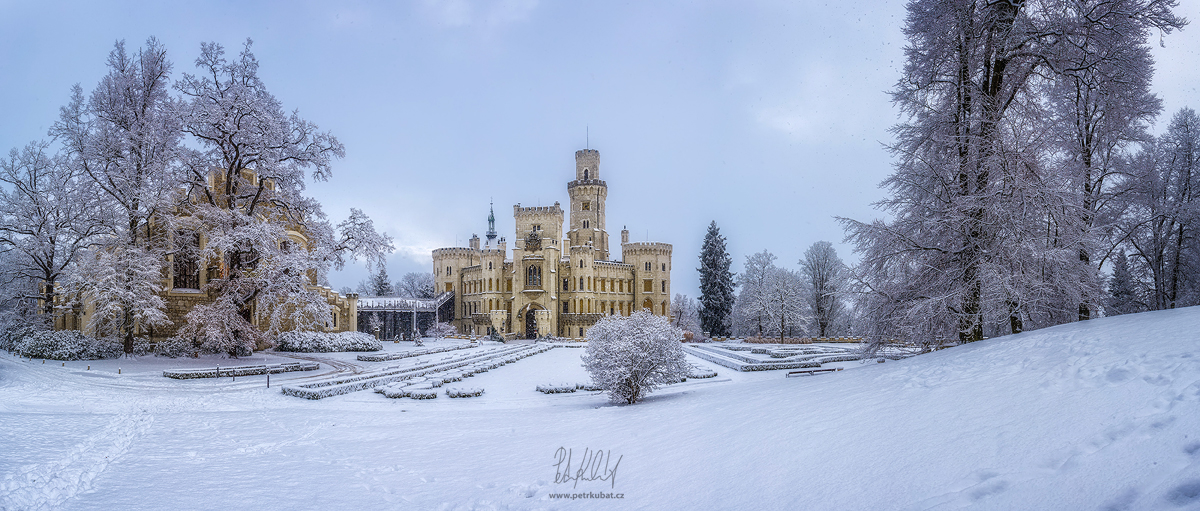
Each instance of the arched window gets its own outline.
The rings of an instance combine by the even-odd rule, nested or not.
[[[569,301],[564,301],[562,304],[562,311],[564,314],[569,313]]]
[[[589,180],[589,169],[584,168],[583,179],[585,180]]]
[[[588,227],[589,229],[589,222],[588,220],[584,220],[583,223],[583,228],[587,229]]]
[[[580,277],[579,282],[579,289],[580,291],[585,290],[585,284],[584,277]]]
[[[652,263],[648,261],[645,264],[645,271],[651,271],[652,269]]]
[[[541,276],[540,267],[534,265],[530,265],[527,269],[527,280],[526,285],[531,286],[541,286]]]
[[[564,278],[562,282],[562,290],[564,291],[568,291],[569,289],[569,279],[565,278]]]

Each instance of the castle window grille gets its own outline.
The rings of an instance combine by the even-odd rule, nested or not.
[[[582,291],[586,288],[585,287],[584,277],[580,277],[579,280],[579,286],[578,290]]]
[[[174,256],[174,288],[199,289],[199,265],[198,261],[199,243],[199,233],[184,231],[180,231],[175,235],[179,249]]]

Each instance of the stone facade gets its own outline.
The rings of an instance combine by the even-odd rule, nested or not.
[[[163,339],[174,335],[186,322],[186,315],[197,305],[211,303],[214,299],[204,290],[210,280],[220,278],[226,271],[224,261],[202,261],[194,259],[186,261],[180,259],[185,252],[200,254],[208,240],[204,233],[188,234],[181,232],[172,234],[176,247],[182,247],[190,243],[194,250],[178,250],[167,256],[166,273],[161,294],[166,303],[165,312],[171,322],[169,326],[148,330],[140,330],[134,334],[148,336],[154,340]],[[309,270],[311,279],[314,283],[308,289],[321,295],[329,305],[332,313],[332,322],[324,328],[328,332],[357,331],[357,294],[342,295],[328,287],[315,285],[315,270]],[[89,303],[75,310],[61,313],[55,316],[55,328],[78,330],[91,334],[86,328],[88,316],[94,312],[94,306]],[[279,240],[280,243],[289,242],[301,247],[308,247],[308,238],[299,230],[287,230],[287,240]],[[209,186],[218,186],[219,173],[214,172],[209,181]],[[252,311],[251,322],[258,325],[259,315]],[[251,171],[243,171],[251,179],[256,179]]]
[[[582,339],[587,329],[605,315],[626,315],[643,308],[659,315],[670,315],[671,244],[654,242],[629,243],[627,229],[621,232],[621,261],[610,261],[609,240],[605,222],[607,185],[600,177],[598,151],[587,149],[576,152],[575,179],[568,182],[569,209],[565,212],[559,203],[545,207],[513,207],[516,236],[510,259],[506,239],[495,240],[494,223],[489,225],[488,240],[481,248],[479,236],[472,236],[468,246],[436,249],[432,254],[436,290],[455,293],[455,318],[452,324],[462,333],[484,334],[493,329],[522,338],[550,335]],[[563,223],[569,210],[569,230],[563,233]]]

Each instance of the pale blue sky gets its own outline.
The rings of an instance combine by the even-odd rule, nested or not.
[[[736,272],[747,254],[769,249],[791,268],[813,241],[832,240],[845,260],[854,259],[833,216],[866,220],[880,216],[870,205],[884,195],[876,186],[890,171],[887,128],[898,120],[886,93],[898,78],[902,59],[904,3],[748,1],[727,2],[465,1],[366,2],[0,2],[0,151],[43,137],[76,82],[89,92],[105,72],[105,57],[119,38],[134,50],[153,34],[166,44],[177,76],[192,71],[201,41],[217,41],[235,54],[246,37],[252,37],[262,79],[285,106],[336,135],[346,145],[347,157],[335,164],[333,180],[309,186],[335,221],[359,206],[397,241],[388,269],[393,280],[410,271],[430,271],[430,249],[465,244],[472,233],[484,235],[489,198],[495,200],[500,235],[513,239],[512,205],[567,203],[566,182],[574,177],[574,151],[587,144],[601,152],[601,175],[609,185],[607,226],[614,241],[625,224],[633,238],[674,244],[674,292],[697,295],[697,256],[708,222],[715,219],[727,238]],[[1165,37],[1166,48],[1156,48],[1155,89],[1165,102],[1160,126],[1181,106],[1200,108],[1200,29],[1192,28]],[[333,287],[354,286],[366,271],[356,266],[332,276]],[[1185,1],[1179,12],[1195,20],[1195,1]]]

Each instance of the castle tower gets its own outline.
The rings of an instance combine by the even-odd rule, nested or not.
[[[576,152],[576,179],[568,183],[567,187],[570,198],[570,229],[567,235],[570,246],[579,246],[592,245],[596,251],[596,260],[609,260],[608,240],[605,228],[605,204],[607,193],[607,184],[600,179],[599,166],[599,155],[597,150],[585,149]]]

